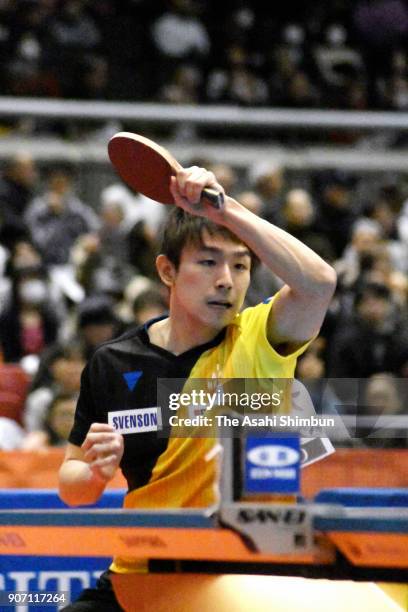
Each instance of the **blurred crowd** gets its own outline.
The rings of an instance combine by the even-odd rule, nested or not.
[[[228,0],[224,2],[195,0],[0,0],[0,90],[4,95],[107,100],[152,100],[173,103],[228,103],[250,106],[261,105],[294,108],[392,109],[405,111],[408,107],[407,57],[408,9],[405,0],[317,0],[312,3],[290,0],[279,5],[258,0]]]
[[[157,279],[154,263],[160,239],[160,227],[166,214],[166,207],[132,193],[123,185],[116,182],[102,189],[98,201],[85,202],[80,198],[75,168],[57,163],[40,171],[28,153],[22,153],[9,160],[0,177],[0,345],[3,364],[0,368],[0,448],[35,448],[64,444],[72,421],[83,366],[98,345],[147,320],[167,312],[167,294]],[[398,182],[381,184],[368,196],[358,186],[359,178],[339,171],[315,172],[307,189],[272,160],[264,160],[240,172],[230,165],[199,160],[213,171],[228,192],[253,212],[279,225],[316,251],[338,271],[338,286],[320,334],[299,361],[296,376],[311,381],[311,396],[320,397],[325,379],[362,379],[360,403],[376,413],[406,414],[408,367],[408,201],[403,187]],[[282,282],[261,264],[254,270],[246,306],[255,305],[278,290]],[[332,388],[316,406],[318,411],[347,413],[351,383]],[[381,441],[384,446],[406,445],[406,435],[399,434]],[[370,444],[369,438],[358,443]]]

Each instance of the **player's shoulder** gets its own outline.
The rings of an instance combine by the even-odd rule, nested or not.
[[[277,293],[275,295],[268,297],[261,302],[254,305],[248,306],[241,311],[238,316],[236,321],[240,326],[244,326],[252,322],[256,322],[258,320],[262,320],[267,317],[272,307],[275,300]]]

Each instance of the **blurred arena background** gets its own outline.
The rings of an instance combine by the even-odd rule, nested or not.
[[[3,365],[0,371],[0,448],[34,450],[64,445],[78,391],[80,371],[97,344],[166,309],[166,296],[155,275],[154,260],[164,208],[128,191],[117,179],[106,155],[107,140],[118,130],[136,131],[161,142],[185,165],[200,164],[211,168],[228,191],[248,207],[297,236],[335,266],[339,276],[337,291],[320,335],[300,361],[297,376],[315,381],[316,389],[327,379],[363,379],[361,405],[402,417],[400,429],[380,440],[361,436],[343,443],[350,446],[406,447],[408,351],[407,295],[408,281],[408,192],[407,175],[408,101],[407,58],[408,6],[402,0],[287,2],[277,8],[259,1],[141,0],[0,0],[0,342]],[[255,304],[277,290],[281,282],[262,267],[255,272],[247,304]],[[347,393],[342,386],[330,390],[319,410],[347,410]]]
[[[58,468],[72,422],[83,366],[97,345],[166,310],[168,299],[155,274],[154,261],[165,208],[127,190],[114,173],[107,156],[108,138],[121,129],[140,133],[167,147],[185,165],[204,165],[212,169],[228,192],[251,210],[293,233],[336,267],[339,285],[320,334],[298,363],[297,377],[307,381],[318,413],[374,415],[374,422],[354,423],[354,434],[336,441],[337,453],[304,471],[302,493],[310,498],[324,486],[406,487],[408,340],[407,302],[408,294],[408,3],[403,0],[288,0],[280,4],[255,0],[0,0],[0,465],[1,507],[26,507],[32,496],[18,498],[17,489],[56,489]],[[88,560],[82,572],[76,560],[1,557],[0,588],[20,590],[58,583],[77,591],[91,583],[106,564],[104,560]],[[280,287],[279,280],[261,266],[254,274],[247,302],[255,305]],[[378,433],[376,417],[396,415],[395,428]],[[125,481],[119,476],[109,486],[122,489]],[[52,492],[52,504],[61,505]]]

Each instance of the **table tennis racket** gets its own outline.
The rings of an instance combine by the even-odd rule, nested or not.
[[[165,204],[174,204],[174,199],[170,191],[170,177],[183,167],[178,162],[167,150],[151,140],[140,135],[128,132],[119,132],[110,139],[108,146],[108,154],[115,169],[124,182],[133,190],[146,196],[155,201]],[[204,188],[201,198],[207,200],[210,205],[217,209],[221,209],[224,201],[223,193],[209,188]]]

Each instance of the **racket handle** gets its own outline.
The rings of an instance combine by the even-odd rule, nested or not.
[[[206,199],[215,208],[219,210],[223,208],[224,201],[224,197],[223,193],[210,188],[207,188],[202,191],[201,197]]]

